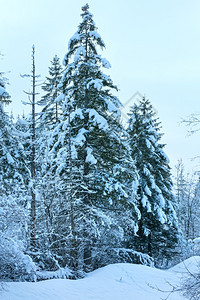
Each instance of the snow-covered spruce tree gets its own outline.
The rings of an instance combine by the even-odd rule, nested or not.
[[[38,200],[36,204],[37,217],[36,222],[37,231],[38,249],[37,261],[42,269],[46,269],[51,270],[58,269],[58,265],[55,258],[51,252],[51,248],[49,243],[51,243],[53,232],[54,231],[51,225],[53,221],[53,213],[56,209],[54,205],[57,205],[56,198],[56,186],[57,182],[54,174],[49,170],[47,173],[48,157],[48,153],[46,150],[50,134],[57,124],[58,124],[60,116],[62,112],[61,107],[61,103],[59,99],[60,92],[58,87],[61,79],[62,65],[61,67],[59,58],[56,55],[53,59],[49,68],[49,77],[46,77],[46,80],[42,87],[46,94],[36,103],[44,107],[38,115],[36,131],[37,139],[37,155],[36,162],[38,171],[37,172],[37,194]]]
[[[46,92],[45,94],[37,104],[44,106],[40,114],[41,122],[43,126],[47,126],[47,125],[51,127],[57,123],[58,123],[59,119],[59,115],[61,112],[61,104],[60,106],[58,95],[59,97],[59,85],[62,75],[61,76],[62,71],[62,67],[60,63],[60,61],[57,55],[56,54],[51,62],[51,66],[49,68],[49,77],[46,77],[45,83],[43,84],[42,89]]]
[[[138,214],[135,205],[135,188],[137,181],[135,167],[124,141],[125,132],[120,122],[120,109],[121,104],[117,97],[112,95],[111,91],[116,88],[113,84],[111,78],[103,73],[101,69],[110,67],[109,62],[97,53],[97,47],[104,48],[105,44],[98,33],[91,14],[88,10],[88,4],[82,8],[82,20],[75,35],[69,40],[68,51],[64,59],[65,71],[62,79],[63,115],[62,121],[56,127],[49,142],[49,162],[46,175],[48,180],[49,171],[56,178],[57,188],[53,198],[58,200],[54,205],[53,219],[54,236],[51,241],[51,249],[55,254],[60,264],[64,266],[68,264],[73,270],[82,270],[87,271],[112,262],[127,260],[131,261],[136,253],[130,248],[128,252],[124,247],[127,233],[134,235],[137,229]]]
[[[137,233],[138,236],[134,238],[134,242],[136,249],[153,257],[156,263],[163,263],[167,260],[170,260],[176,252],[176,247],[179,239],[178,222],[174,207],[175,203],[174,197],[172,191],[172,183],[168,159],[163,150],[164,145],[160,143],[161,136],[160,129],[160,124],[157,117],[155,119],[155,113],[149,100],[143,98],[138,105],[134,105],[131,110],[128,127],[129,139],[132,155],[136,162],[136,166],[139,174],[138,197],[138,205],[141,215],[139,222],[139,229]]]
[[[24,160],[24,150],[20,140],[21,136],[19,131],[15,129],[13,124],[4,110],[3,104],[10,102],[10,96],[6,91],[2,76],[0,82],[0,135],[1,139],[0,150],[0,267],[0,280],[9,280],[32,279],[31,273],[33,273],[34,267],[29,256],[25,255],[25,253],[27,246],[26,238],[27,230],[27,219],[25,205],[27,198],[26,186],[28,182],[29,175]]]

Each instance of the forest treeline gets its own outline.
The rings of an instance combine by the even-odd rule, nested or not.
[[[173,186],[170,166],[162,142],[161,124],[149,100],[144,97],[131,107],[127,127],[122,124],[120,109],[122,105],[116,94],[117,89],[110,76],[103,71],[110,68],[110,63],[98,53],[106,46],[98,32],[87,4],[82,9],[82,19],[77,31],[68,43],[68,50],[61,66],[60,59],[56,56],[52,59],[48,75],[42,86],[44,94],[39,100],[36,89],[38,76],[35,72],[35,47],[32,53],[32,72],[29,76],[32,82],[32,91],[28,93],[31,101],[31,111],[29,115],[19,116],[16,121],[5,112],[5,107],[12,100],[6,88],[4,73],[0,73],[0,232],[0,280],[38,280],[47,278],[66,277],[76,278],[83,277],[85,273],[108,264],[120,262],[138,263],[163,267],[190,255],[194,248],[193,239],[198,237],[199,183],[186,177],[181,160],[177,166],[177,175]],[[40,112],[36,114],[36,105],[40,106]]]

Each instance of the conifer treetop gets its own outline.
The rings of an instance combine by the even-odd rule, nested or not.
[[[86,12],[89,8],[89,7],[88,3],[85,3],[87,4],[82,7],[82,11]]]
[[[10,97],[10,96],[6,90],[6,88],[7,78],[4,77],[4,73],[2,72],[0,72],[0,104],[9,104],[11,102]]]
[[[63,66],[67,66],[69,62],[69,59],[74,55],[75,55],[74,59],[77,64],[78,61],[80,57],[83,61],[88,61],[90,58],[95,56],[95,59],[100,60],[101,60],[101,56],[97,55],[97,51],[96,46],[99,46],[101,49],[105,48],[105,44],[100,35],[97,31],[97,28],[95,23],[93,19],[93,15],[89,12],[89,6],[87,3],[86,5],[82,7],[82,9],[83,13],[81,14],[82,20],[78,27],[78,29],[69,41],[68,46],[68,52],[65,56],[63,62]],[[100,62],[106,66],[104,67],[109,68],[110,66],[106,59],[106,62]]]

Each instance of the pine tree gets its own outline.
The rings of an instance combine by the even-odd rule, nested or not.
[[[61,103],[58,99],[60,94],[59,89],[59,84],[61,77],[62,68],[59,59],[56,55],[52,61],[49,70],[50,77],[46,77],[46,80],[42,87],[46,93],[36,104],[44,106],[40,113],[38,113],[36,128],[37,150],[36,162],[37,182],[37,197],[36,210],[37,216],[36,220],[37,240],[37,246],[38,248],[36,260],[41,269],[56,270],[60,267],[55,256],[50,249],[55,247],[51,245],[55,243],[54,238],[57,239],[58,237],[56,234],[53,226],[54,222],[54,212],[56,209],[57,201],[54,201],[57,197],[56,189],[57,183],[55,174],[52,174],[50,170],[47,172],[49,158],[46,150],[49,138],[52,131],[58,123],[61,113]]]
[[[164,262],[165,259],[170,259],[175,253],[179,235],[177,219],[174,207],[175,203],[174,197],[172,191],[172,183],[168,159],[163,150],[164,145],[159,142],[162,136],[160,132],[160,124],[157,118],[155,118],[155,114],[149,100],[143,98],[138,105],[134,105],[131,110],[128,128],[129,137],[129,142],[132,152],[132,156],[135,160],[137,169],[140,176],[137,194],[138,194],[138,205],[141,215],[139,223],[138,237],[134,238],[134,242],[137,250],[148,254],[153,257],[156,263],[160,262]]]
[[[22,188],[24,188],[24,179],[26,182],[27,178],[27,172],[24,160],[24,149],[20,141],[20,136],[21,138],[20,132],[16,130],[13,123],[5,111],[3,106],[7,105],[10,101],[10,96],[6,90],[6,85],[5,87],[4,79],[2,76],[3,73],[1,73],[0,82],[1,87],[0,106],[0,135],[1,139],[0,152],[0,167],[1,189],[1,194],[11,195],[9,194],[17,191],[17,185],[21,185]]]
[[[51,127],[59,121],[59,115],[61,112],[61,105],[59,102],[59,85],[62,75],[62,66],[60,65],[60,61],[56,54],[51,62],[51,66],[49,68],[49,77],[46,77],[46,80],[42,87],[42,88],[46,93],[37,104],[44,106],[40,114],[41,120],[42,118],[41,123],[45,126],[51,126]]]
[[[104,48],[105,44],[96,30],[92,15],[88,10],[89,6],[85,5],[82,9],[82,20],[75,35],[70,39],[68,46],[69,50],[65,56],[64,63],[66,68],[61,82],[63,103],[63,118],[55,129],[49,142],[49,163],[46,176],[53,174],[58,182],[56,196],[59,200],[53,221],[56,222],[58,239],[54,244],[58,248],[62,249],[59,253],[72,268],[87,271],[111,262],[123,260],[126,255],[124,245],[127,228],[129,228],[129,234],[134,235],[137,229],[137,220],[138,216],[135,204],[134,183],[136,186],[137,178],[134,164],[125,144],[125,132],[120,122],[120,108],[121,104],[117,97],[112,95],[111,91],[116,89],[110,77],[102,72],[102,68],[110,68],[109,62],[97,53],[97,47]]]

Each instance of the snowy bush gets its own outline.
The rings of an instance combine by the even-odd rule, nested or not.
[[[26,249],[25,250],[26,242],[26,217],[23,210],[17,203],[15,198],[11,196],[7,196],[2,195],[0,199],[0,267],[0,280],[12,280],[16,281],[23,280],[34,280],[35,266],[29,256],[24,254]]]

